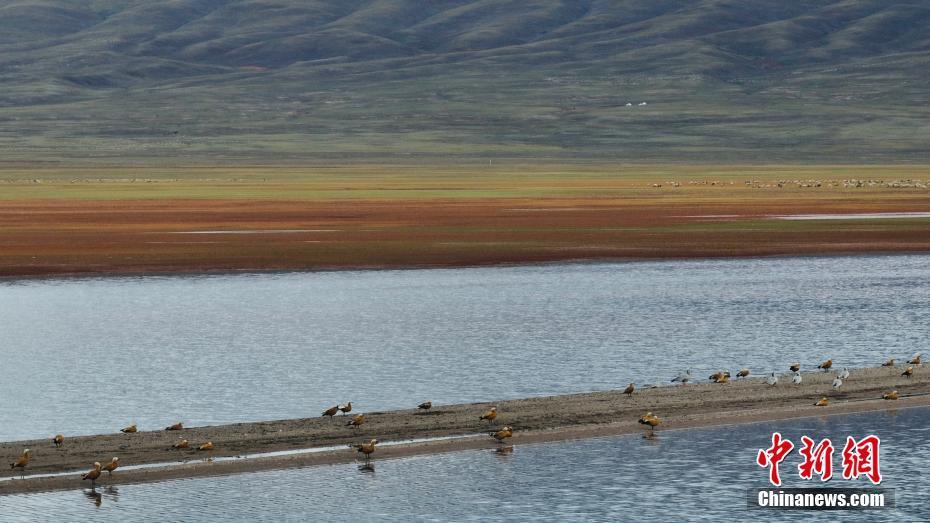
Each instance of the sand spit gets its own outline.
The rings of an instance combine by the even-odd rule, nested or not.
[[[430,413],[411,410],[366,413],[366,423],[357,429],[346,426],[349,417],[299,419],[189,428],[179,431],[144,431],[133,434],[112,433],[93,436],[67,438],[62,449],[53,448],[52,439],[0,443],[0,456],[9,464],[27,447],[34,451],[25,479],[0,480],[0,494],[83,488],[80,473],[89,469],[94,461],[106,462],[118,455],[123,468],[100,484],[128,484],[188,477],[230,474],[290,467],[354,462],[356,453],[345,445],[373,438],[397,444],[381,446],[374,456],[375,460],[402,456],[495,447],[497,443],[487,435],[488,424],[477,419],[490,405],[497,405],[500,414],[495,426],[514,426],[514,445],[644,432],[636,420],[648,410],[663,418],[658,432],[665,430],[904,408],[930,405],[930,373],[916,366],[913,379],[900,377],[903,367],[856,369],[837,392],[830,387],[835,373],[805,372],[802,385],[792,385],[787,369],[777,386],[770,387],[759,377],[722,384],[708,383],[704,376],[695,376],[696,384],[640,389],[630,398],[618,390],[582,394],[457,405],[435,405]],[[903,397],[896,401],[881,400],[881,394],[896,389]],[[190,441],[191,449],[178,450],[170,448],[180,437]],[[200,443],[210,440],[216,448],[210,453],[195,450]],[[814,402],[825,395],[831,399],[829,407],[813,407]],[[363,412],[365,398],[355,398],[355,411]],[[271,452],[279,453],[252,458],[248,455]],[[312,448],[311,452],[285,452]]]

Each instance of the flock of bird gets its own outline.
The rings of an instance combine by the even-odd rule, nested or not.
[[[96,489],[96,482],[104,471],[108,473],[108,478],[119,466],[119,457],[113,457],[111,461],[104,466],[99,462],[93,462],[93,468],[82,475],[82,480],[91,480],[91,490]],[[25,479],[25,471],[32,458],[32,449],[24,449],[20,457],[9,464],[14,472],[18,469],[22,478]],[[371,438],[368,442],[348,445],[364,456],[367,466],[379,440]],[[338,404],[323,411],[322,416],[332,419],[338,414],[346,415],[353,411],[352,402],[344,404]],[[508,426],[488,434],[500,443],[513,436],[513,428]],[[496,423],[498,415],[497,407],[492,407],[479,417],[479,421],[487,421],[489,425]],[[365,415],[360,413],[353,416],[346,425],[356,429],[365,423]],[[189,440],[180,437],[170,448],[175,449],[188,449],[192,448]],[[65,443],[65,438],[63,434],[57,434],[52,438],[52,442],[56,449],[61,449]],[[213,441],[205,441],[196,447],[198,451],[213,451],[215,447]],[[138,425],[134,422],[119,430],[124,434],[134,434],[138,432]],[[429,412],[433,406],[432,401],[427,401],[418,405],[418,410],[422,412]],[[177,422],[165,428],[164,431],[182,431],[184,427],[182,422]]]
[[[639,423],[648,426],[650,430],[650,436],[654,434],[655,428],[662,420],[651,412],[647,412],[639,419]],[[921,354],[917,353],[908,362],[900,376],[910,379],[914,374],[914,366],[921,365]],[[850,376],[848,368],[844,367],[840,372],[836,374],[832,382],[832,388],[837,391]],[[709,376],[709,380],[715,383],[729,383],[732,374],[725,370],[713,373]],[[789,366],[789,371],[793,372],[791,380],[794,385],[802,384],[801,365],[798,361]],[[691,370],[689,369],[670,380],[685,385],[694,380]],[[816,368],[828,373],[833,367],[833,359],[828,359],[819,364]],[[765,381],[770,386],[776,386],[779,382],[778,372],[772,371]],[[882,400],[898,400],[900,396],[896,389],[882,394]],[[824,407],[829,405],[829,398],[825,396],[813,404],[818,407]],[[737,372],[736,378],[748,378],[751,370],[744,368]],[[635,384],[631,383],[624,389],[623,393],[632,396],[636,389]],[[883,367],[895,367],[895,359],[893,357],[880,365]]]
[[[363,454],[365,461],[365,467],[370,467],[370,463],[371,455],[375,452],[379,439],[372,439],[367,442],[355,444],[349,444],[349,447],[355,449],[359,454]],[[340,412],[344,415],[352,411],[352,403],[348,401],[345,405],[338,404],[323,411],[321,417],[328,417],[332,419]],[[505,440],[513,436],[513,427],[507,426],[497,431],[488,433],[491,437],[498,441],[499,444],[503,444]],[[479,421],[487,421],[489,425],[494,424],[498,416],[497,406],[493,406],[479,417]],[[357,414],[346,425],[356,429],[365,422],[364,414]],[[431,401],[426,401],[417,406],[418,410],[424,412],[429,412],[433,406]]]
[[[91,490],[95,489],[97,480],[103,472],[107,472],[109,478],[120,465],[119,458],[115,456],[105,466],[98,462],[93,462],[93,468],[82,475],[82,480],[91,480]],[[19,469],[21,478],[25,479],[25,470],[32,458],[32,450],[27,448],[22,453],[15,461],[10,463],[11,469],[15,471]],[[187,449],[191,448],[190,442],[186,439],[180,437],[179,440],[170,447],[174,449]],[[65,443],[65,435],[57,434],[52,439],[52,443],[56,449],[61,449]],[[133,434],[138,432],[138,426],[134,422],[119,430],[124,434]],[[213,441],[206,441],[197,446],[197,451],[212,451],[214,447]],[[184,429],[182,422],[178,422],[165,428],[166,431],[179,431]]]
[[[119,466],[119,457],[114,457],[105,465],[95,461],[92,469],[82,475],[82,480],[91,480],[91,489],[95,488],[97,480],[105,470],[110,477]],[[366,467],[370,462],[371,456],[375,451],[379,440],[371,438],[368,442],[348,445],[365,457]],[[23,479],[32,456],[31,449],[25,449],[20,456],[10,464],[12,470],[19,470]],[[323,411],[322,416],[332,419],[338,414],[346,415],[353,411],[352,401],[345,404],[338,404]],[[650,411],[639,418],[638,422],[650,429],[650,435],[654,434],[656,426],[661,423],[661,419]],[[500,445],[513,436],[513,427],[507,426],[489,433]],[[921,366],[921,355],[917,354],[907,361],[907,365],[900,375],[910,379],[914,373],[914,366]],[[832,386],[834,390],[840,389],[850,375],[848,368],[844,368],[834,376]],[[492,407],[479,417],[477,421],[487,421],[489,426],[496,423],[498,416],[497,407]],[[728,383],[732,377],[728,370],[714,372],[708,378],[715,383]],[[790,365],[788,369],[793,373],[791,380],[794,385],[802,384],[801,364],[797,362]],[[671,382],[685,385],[694,380],[690,369],[672,379]],[[353,416],[346,425],[356,429],[365,423],[365,415],[360,413]],[[172,445],[172,449],[191,449],[188,439],[181,438]],[[58,434],[51,439],[55,448],[61,449],[66,441],[64,435]],[[764,381],[770,386],[777,386],[780,378],[774,370]],[[815,368],[828,372],[833,368],[833,359],[827,359]],[[213,441],[206,441],[197,446],[198,451],[214,451]],[[881,395],[884,400],[897,400],[900,396],[896,389]],[[139,431],[135,422],[119,431],[125,434],[133,434]],[[429,412],[433,406],[430,400],[418,405],[418,411]],[[744,368],[736,373],[736,379],[748,378],[751,370]],[[635,383],[630,383],[622,392],[631,397],[636,390]],[[179,422],[165,428],[166,431],[181,431],[185,427]],[[823,397],[813,405],[820,407],[829,406],[829,398]],[[895,367],[895,359],[891,358],[880,366],[884,367]]]

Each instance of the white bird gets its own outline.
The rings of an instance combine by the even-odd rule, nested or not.
[[[676,377],[671,380],[671,382],[680,382],[683,384],[685,384],[692,380],[692,374],[689,368],[687,371],[680,374]]]
[[[770,376],[766,379],[766,383],[771,386],[773,386],[777,385],[778,381],[778,377],[777,377],[775,372],[773,371]]]
[[[799,372],[795,372],[794,377],[793,375],[792,382],[796,385],[800,385],[802,381],[802,377],[800,373]]]
[[[842,371],[838,376],[840,379],[845,380],[849,378],[850,374],[848,370],[848,368],[844,367]]]
[[[838,389],[843,383],[842,379],[838,376],[833,380],[833,381],[832,385],[834,389]]]

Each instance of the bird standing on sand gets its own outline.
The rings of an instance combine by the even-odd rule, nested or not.
[[[138,431],[136,423],[133,422],[132,424],[122,429],[120,429],[120,432],[125,433],[135,433]]]
[[[796,362],[789,366],[789,370],[793,372],[797,372],[800,370],[800,366],[801,367],[799,362]]]
[[[418,407],[417,407],[419,410],[428,411],[432,408],[432,403],[431,401],[427,401],[418,405]]]
[[[895,360],[894,358],[890,358],[890,359],[883,363],[882,366],[883,367],[894,367],[895,365]]]
[[[58,434],[56,435],[55,435],[52,441],[56,448],[60,448],[63,444],[64,440],[64,436],[62,434]]]
[[[832,366],[833,364],[832,359],[827,359],[827,360],[821,363],[817,368],[824,370],[825,372],[829,370]]]
[[[775,372],[773,371],[770,375],[770,376],[766,378],[766,383],[770,386],[776,386],[778,382],[778,378]]]
[[[715,383],[721,384],[728,383],[730,379],[730,377],[729,373],[724,373],[715,380]]]
[[[378,439],[373,439],[366,443],[358,444],[350,446],[356,449],[358,453],[363,453],[367,464],[370,460],[370,455],[375,451],[375,447],[378,442]]]
[[[843,384],[843,380],[838,376],[836,376],[833,381],[832,384],[833,389],[839,389]]]
[[[885,400],[898,400],[899,398],[899,394],[897,390],[893,390],[893,391],[883,394],[882,398]]]
[[[364,414],[356,414],[353,418],[347,425],[353,427],[353,429],[357,428],[363,424],[365,420]]]
[[[828,406],[829,401],[827,397],[823,397],[815,403],[814,406],[821,407]]]
[[[484,413],[479,419],[479,421],[483,420],[487,420],[491,424],[495,422],[497,415],[497,407],[491,407],[491,409]]]
[[[347,404],[338,406],[338,410],[342,412],[343,414],[344,415],[352,411],[352,402],[348,402]]]
[[[904,376],[908,378],[911,378],[914,372],[912,366],[908,366],[904,372],[902,372],[901,376]]]
[[[214,445],[212,441],[206,441],[198,447],[198,451],[211,451],[214,449]]]
[[[10,463],[11,469],[19,468],[21,472],[21,477],[24,478],[24,472],[27,465],[28,465],[31,458],[31,449],[24,449],[20,457],[14,462]]]
[[[644,425],[648,425],[653,433],[656,426],[662,422],[659,417],[652,414],[652,412],[648,412],[641,417],[637,422]]]
[[[633,394],[635,390],[635,383],[631,383],[624,389],[623,393],[631,397]]]
[[[802,382],[802,377],[800,373],[799,372],[795,372],[794,376],[792,378],[792,383],[796,385],[800,385]]]
[[[503,443],[505,439],[512,437],[513,433],[513,429],[509,426],[506,426],[496,432],[492,432],[488,434],[497,440],[499,444]]]
[[[338,405],[332,407],[325,410],[322,414],[323,417],[329,416],[332,419],[339,411],[340,410]]]
[[[173,447],[171,448],[178,449],[186,449],[190,447],[189,442],[187,439],[182,439],[171,446]]]
[[[183,424],[180,422],[178,422],[165,428],[166,431],[178,431],[183,429]]]
[[[844,367],[839,376],[841,379],[846,380],[850,377],[850,373],[847,367]]]
[[[94,468],[88,472],[82,475],[82,480],[92,480],[92,490],[96,489],[95,488],[95,483],[101,474],[101,464],[98,462],[94,462],[93,466]]]
[[[676,377],[671,380],[671,382],[680,382],[685,385],[692,380],[692,373],[690,368],[685,372],[681,373]]]
[[[907,362],[910,365],[921,365],[921,355],[922,354],[918,353],[914,355],[912,359]]]
[[[112,472],[116,470],[119,466],[119,457],[113,457],[111,461],[101,469],[108,472],[108,477],[112,477]]]
[[[737,374],[737,378],[744,378],[749,376],[750,374],[750,370],[746,368],[742,368]]]

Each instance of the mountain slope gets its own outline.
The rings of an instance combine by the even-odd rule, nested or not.
[[[617,160],[730,161],[929,161],[930,6],[921,1],[813,0],[780,3],[761,0],[445,0],[0,0],[0,148],[6,161],[302,161],[320,158],[418,158],[555,157]]]

